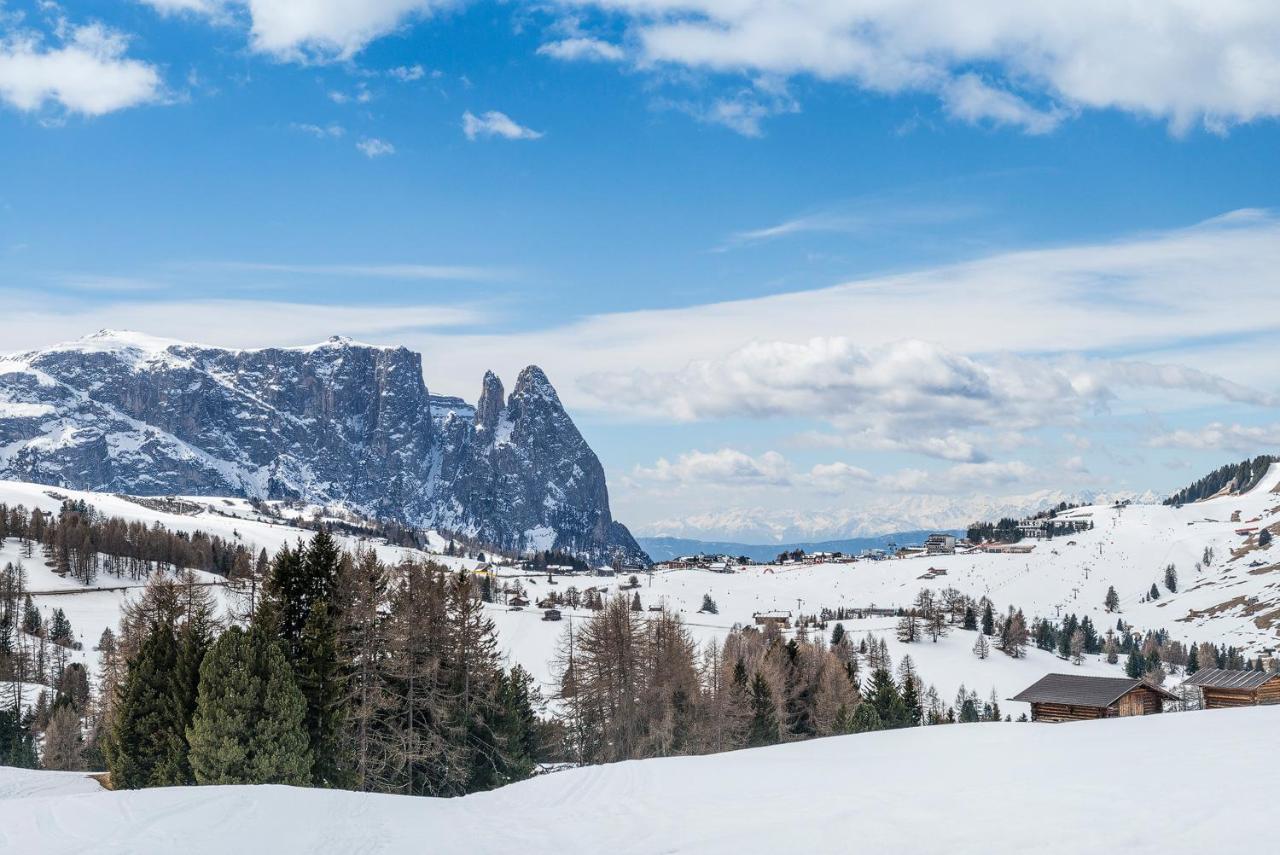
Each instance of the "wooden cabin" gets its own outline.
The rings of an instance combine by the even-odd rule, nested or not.
[[[787,611],[775,611],[754,613],[753,618],[755,623],[760,626],[774,625],[781,629],[785,629],[790,627],[791,617],[791,613],[788,609]]]
[[[1057,722],[1085,720],[1162,713],[1165,700],[1178,700],[1177,696],[1139,679],[1102,677],[1062,674],[1049,674],[1009,700],[1031,703],[1031,721]]]
[[[1280,674],[1259,671],[1215,669],[1200,669],[1184,681],[1183,685],[1198,687],[1202,692],[1204,709],[1217,709],[1244,706],[1280,704]]]
[[[560,621],[562,618],[562,614],[560,610],[555,608],[548,608],[543,614],[542,621]]]

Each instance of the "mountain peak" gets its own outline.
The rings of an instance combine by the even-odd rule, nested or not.
[[[535,365],[529,365],[519,373],[512,395],[516,398],[521,400],[540,399],[559,407],[563,407],[556,391],[542,369]]]
[[[501,412],[505,405],[505,391],[501,381],[493,371],[487,371],[484,376],[482,384],[482,392],[477,405],[475,421],[476,426],[492,432],[499,421]]]

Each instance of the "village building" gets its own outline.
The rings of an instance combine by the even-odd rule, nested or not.
[[[756,624],[762,626],[773,625],[784,629],[790,627],[791,615],[791,611],[777,611],[759,612],[752,615]]]
[[[1050,673],[1011,699],[1031,704],[1031,721],[1060,722],[1163,713],[1164,701],[1178,701],[1178,697],[1141,679],[1102,677]]]
[[[989,543],[981,546],[980,550],[985,553],[1002,554],[1030,554],[1035,548],[1035,544],[1009,543]]]
[[[1203,696],[1203,709],[1216,709],[1246,706],[1280,704],[1280,673],[1218,669],[1200,669],[1184,681],[1183,685],[1197,687]]]
[[[926,554],[932,555],[941,554],[954,554],[956,550],[957,539],[954,535],[943,533],[935,533],[928,536],[925,542],[925,548]]]
[[[560,621],[562,618],[562,614],[560,610],[555,608],[550,608],[543,612],[542,621]]]
[[[507,605],[511,607],[520,607],[522,608],[528,606],[530,602],[527,598],[517,594],[510,597],[507,602]]]

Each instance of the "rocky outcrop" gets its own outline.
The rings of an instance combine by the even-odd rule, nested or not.
[[[644,561],[644,555],[625,527],[612,520],[603,468],[565,411],[545,374],[534,365],[522,371],[509,397],[497,375],[486,373],[476,408],[459,399],[429,395],[419,355],[402,348],[367,346],[337,337],[315,347],[230,350],[105,331],[70,344],[0,359],[0,477],[85,489],[141,494],[236,495],[342,504],[369,515],[459,533],[508,550],[567,549],[599,560]]]

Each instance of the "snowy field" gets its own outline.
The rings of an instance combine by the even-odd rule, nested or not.
[[[1280,708],[1250,708],[1062,724],[976,724],[924,728],[838,737],[711,756],[634,761],[562,772],[460,799],[441,800],[278,787],[199,787],[108,793],[79,775],[0,769],[0,852],[38,852],[44,855],[261,852],[287,853],[553,853],[557,855],[651,853],[909,852],[920,855],[1125,852],[1158,855],[1268,850],[1266,818],[1274,811],[1277,777],[1270,745],[1280,724]]]
[[[1121,618],[1141,630],[1165,627],[1179,640],[1234,645],[1252,654],[1277,646],[1280,623],[1280,547],[1258,548],[1256,534],[1239,535],[1237,528],[1280,527],[1280,468],[1275,466],[1249,495],[1217,498],[1179,508],[1156,505],[1100,506],[1075,509],[1064,516],[1093,521],[1094,530],[1036,543],[1033,552],[1024,555],[970,554],[842,564],[747,567],[728,574],[689,569],[639,574],[642,607],[662,604],[679,611],[700,644],[721,639],[736,624],[751,624],[755,612],[779,609],[812,614],[824,608],[910,605],[920,589],[954,587],[974,597],[989,596],[1000,610],[1014,604],[1029,616],[1089,615],[1101,632]],[[950,704],[961,684],[984,699],[994,690],[1005,712],[1016,716],[1027,708],[1003,700],[1051,671],[1116,675],[1120,670],[1092,656],[1078,667],[1033,648],[1024,659],[1013,660],[995,651],[986,661],[972,655],[975,633],[956,630],[940,641],[903,645],[894,638],[894,618],[843,621],[856,642],[869,631],[887,639],[895,665],[909,652],[923,678]],[[262,515],[243,499],[186,497],[201,510],[188,514],[156,510],[129,498],[0,481],[0,501],[57,512],[63,497],[83,499],[104,513],[182,531],[200,530],[273,553],[281,544],[311,537],[310,533]],[[505,654],[531,671],[550,695],[555,647],[569,622],[587,619],[589,611],[565,609],[563,622],[546,622],[536,607],[515,612],[497,604],[489,608]],[[78,657],[95,668],[93,646],[104,627],[116,625],[121,606],[132,590],[42,594],[35,598],[43,613],[62,606],[85,649]],[[533,602],[553,591],[598,586],[617,592],[627,578],[566,577],[522,576],[521,580]],[[390,564],[408,557],[430,557],[453,567],[475,567],[478,562],[340,537],[343,547],[371,546]],[[32,590],[54,592],[79,585],[45,568],[38,555],[26,561]],[[1109,584],[1120,592],[1121,614],[1106,614],[1102,605]],[[1181,583],[1176,594],[1163,589],[1164,567],[1173,563]],[[0,544],[0,562],[20,559],[17,542]],[[705,593],[717,602],[718,614],[698,613]],[[1154,581],[1162,587],[1159,601],[1140,602]],[[102,575],[96,587],[138,584]],[[1197,570],[1207,546],[1214,551],[1215,560]],[[948,571],[922,580],[930,568]]]

